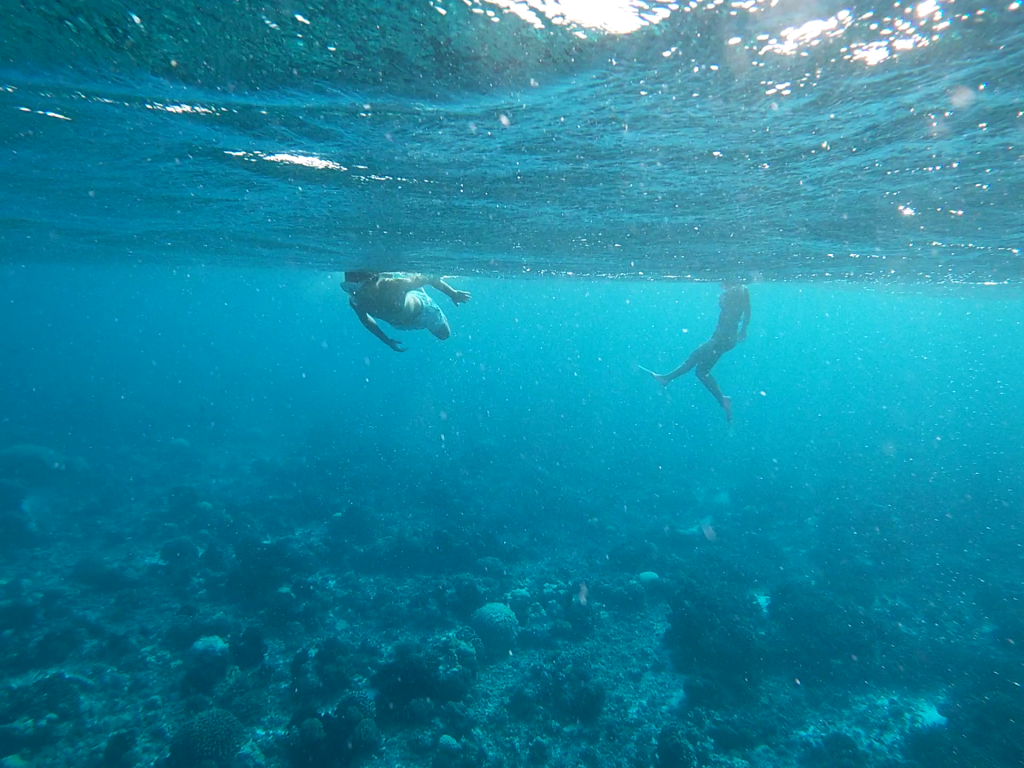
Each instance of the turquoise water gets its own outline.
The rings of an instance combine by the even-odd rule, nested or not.
[[[0,595],[0,764],[78,768],[947,768],[1024,765],[1021,588],[1024,386],[1020,377],[1024,12],[1016,2],[844,6],[822,2],[508,2],[135,4],[0,4]],[[338,283],[355,268],[428,271],[473,296],[460,306],[428,286],[452,326],[450,339],[379,326],[408,349],[397,355],[364,329]],[[723,279],[741,279],[751,291],[750,333],[713,368],[735,414],[731,422],[692,373],[662,389],[645,370],[668,372],[714,333]]]
[[[9,261],[65,259],[279,265],[416,267],[503,274],[528,270],[602,274],[847,278],[974,281],[1017,279],[1021,238],[1021,12],[1011,4],[885,5],[710,3],[686,12],[656,2],[668,18],[616,36],[579,24],[556,25],[541,12],[534,25],[483,1],[444,3],[275,7],[237,3],[220,12],[186,4],[11,7],[2,36],[3,249]],[[595,3],[587,20],[621,30],[643,22],[639,6],[613,15]]]

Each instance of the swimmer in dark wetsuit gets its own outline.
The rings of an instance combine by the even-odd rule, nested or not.
[[[746,338],[746,334],[751,315],[750,297],[747,289],[744,285],[722,283],[723,291],[719,298],[720,314],[717,327],[710,340],[696,349],[681,366],[667,374],[658,374],[648,370],[656,380],[664,386],[695,368],[697,377],[715,398],[724,410],[728,422],[732,419],[731,399],[723,394],[710,372],[724,353],[731,350]]]

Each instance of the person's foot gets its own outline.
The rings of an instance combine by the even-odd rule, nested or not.
[[[727,422],[731,424],[732,418],[732,409],[731,398],[727,396],[723,396],[722,401],[722,406],[726,416]]]

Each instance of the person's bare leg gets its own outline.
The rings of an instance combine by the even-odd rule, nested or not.
[[[716,399],[724,411],[728,422],[731,422],[732,416],[731,398],[727,397],[722,393],[718,384],[711,374],[709,369],[702,366],[697,368],[696,375],[701,382]]]
[[[705,353],[706,344],[698,348],[688,357],[684,363],[674,370],[667,374],[659,374],[652,371],[649,371],[655,380],[659,382],[662,386],[667,386],[670,382],[687,373],[694,368]]]

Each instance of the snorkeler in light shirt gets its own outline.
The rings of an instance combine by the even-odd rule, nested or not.
[[[667,374],[658,374],[645,368],[661,385],[667,386],[670,382],[696,368],[696,376],[720,404],[725,413],[727,421],[731,422],[732,416],[731,398],[724,395],[710,372],[724,353],[733,349],[737,343],[745,340],[751,313],[749,291],[744,285],[730,283],[722,283],[723,292],[719,298],[720,313],[717,326],[710,340],[700,346],[676,369]]]
[[[380,273],[364,271],[347,271],[342,287],[350,296],[350,305],[366,329],[396,352],[406,351],[400,341],[388,337],[376,321],[381,320],[400,330],[428,330],[441,340],[449,338],[451,330],[443,311],[423,289],[427,284],[446,294],[456,306],[471,299],[470,293],[452,288],[442,278],[433,278],[422,274]]]

